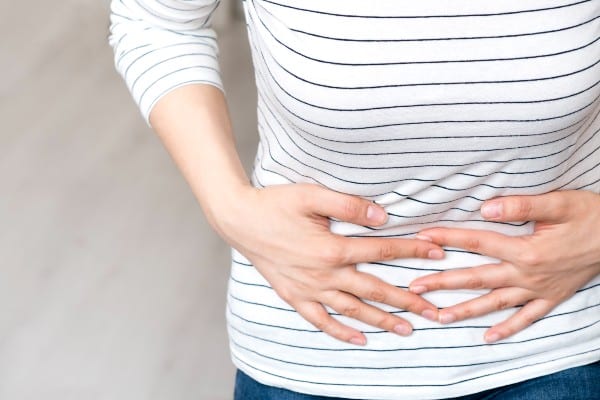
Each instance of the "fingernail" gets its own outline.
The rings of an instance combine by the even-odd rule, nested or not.
[[[420,234],[418,234],[414,236],[416,239],[426,241],[431,242],[433,241],[431,237],[424,235]]]
[[[351,343],[358,346],[363,346],[366,344],[366,340],[363,338],[358,337],[354,337],[349,340],[350,344]]]
[[[448,324],[453,322],[456,321],[456,317],[454,314],[450,313],[440,313],[439,318],[439,322],[443,324]]]
[[[373,222],[374,223],[381,223],[385,222],[387,218],[387,213],[381,208],[373,205],[369,205],[367,209],[367,219]]]
[[[412,328],[409,327],[409,326],[402,324],[398,324],[393,328],[394,332],[402,336],[409,336],[412,332]]]
[[[413,293],[418,294],[422,294],[428,291],[427,287],[423,286],[412,286],[408,289]]]
[[[492,343],[497,341],[501,339],[501,337],[499,334],[495,333],[490,333],[492,334],[486,334],[485,337],[485,341],[488,343]]]
[[[433,249],[428,252],[428,258],[431,259],[440,259],[444,258],[444,252],[438,249]]]
[[[481,211],[482,216],[485,218],[497,218],[501,217],[503,207],[501,202],[489,202],[491,203],[486,203],[482,206]]]
[[[431,321],[437,322],[437,313],[434,311],[429,309],[425,309],[421,314],[423,317]]]

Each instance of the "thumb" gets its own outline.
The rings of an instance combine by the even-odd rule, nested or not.
[[[510,196],[498,198],[484,202],[481,208],[481,213],[484,218],[491,221],[514,222],[529,221],[552,222],[559,222],[564,219],[569,208],[568,197],[564,192],[552,192],[546,194],[526,196]]]
[[[368,226],[378,226],[383,224],[387,221],[388,216],[384,208],[376,203],[360,197],[341,193],[328,189],[320,187],[316,187],[310,197],[309,211],[324,217],[332,217],[342,221]]]

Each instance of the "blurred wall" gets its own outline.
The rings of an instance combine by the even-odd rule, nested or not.
[[[229,248],[209,229],[196,202],[159,140],[144,123],[113,66],[112,51],[107,44],[109,0],[65,0],[58,2],[36,0],[24,2],[10,1],[0,2],[0,50],[2,78],[0,82],[0,334],[0,399],[23,400],[109,399],[114,400],[231,399],[234,369],[229,360],[224,315],[225,294],[229,267]],[[242,157],[248,167],[251,163],[256,143],[253,78],[243,23],[233,21],[226,11],[232,3],[225,1],[218,19],[223,73]]]

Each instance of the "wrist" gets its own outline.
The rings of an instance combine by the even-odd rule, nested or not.
[[[207,220],[214,230],[226,241],[230,242],[231,232],[237,228],[244,216],[248,214],[248,210],[252,208],[249,204],[252,198],[259,190],[253,186],[248,182],[239,182],[232,185],[227,185],[226,189],[222,190],[213,191],[210,196],[203,198],[200,203]]]

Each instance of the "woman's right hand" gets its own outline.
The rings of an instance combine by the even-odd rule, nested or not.
[[[210,219],[214,227],[229,244],[249,259],[281,298],[318,329],[337,339],[359,345],[366,344],[366,337],[362,332],[343,324],[331,316],[324,305],[343,315],[400,335],[411,335],[412,328],[408,321],[364,302],[360,299],[387,304],[397,308],[407,310],[436,322],[438,311],[436,307],[419,296],[389,284],[372,275],[356,270],[357,263],[382,261],[403,258],[425,258],[438,259],[443,257],[443,250],[436,244],[421,240],[390,238],[348,238],[330,232],[330,218],[366,226],[377,226],[385,223],[387,216],[383,208],[368,200],[340,193],[312,184],[289,184],[272,186],[262,189],[246,186],[223,207],[223,213],[213,214]]]
[[[362,333],[341,323],[328,314],[325,305],[339,313],[386,330],[408,335],[413,329],[407,321],[361,301],[361,299],[383,303],[437,320],[437,308],[419,296],[384,282],[374,276],[357,271],[355,264],[363,262],[374,262],[402,258],[440,258],[444,256],[440,246],[426,241],[385,238],[348,238],[331,233],[329,217],[359,225],[376,226],[384,224],[387,218],[382,208],[367,200],[329,190],[321,186],[306,184],[277,185],[262,189],[252,188],[236,151],[225,99],[221,91],[209,84],[183,85],[168,93],[157,102],[150,115],[150,122],[186,179],[212,225],[228,243],[249,259],[280,296],[317,328],[338,339],[358,344],[366,344],[366,338]]]

